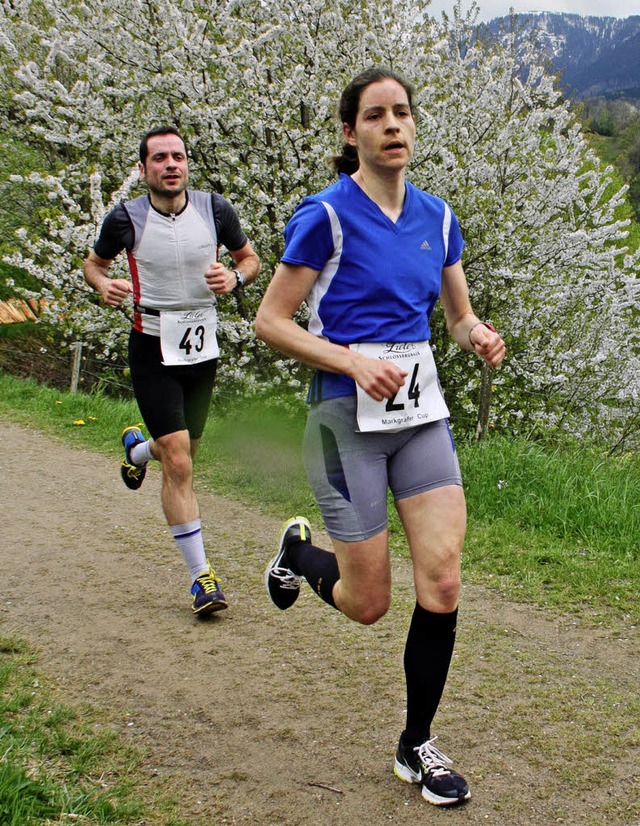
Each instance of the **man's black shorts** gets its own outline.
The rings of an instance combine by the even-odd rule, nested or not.
[[[132,330],[129,339],[129,362],[134,393],[143,419],[150,434],[155,440],[170,433],[188,429],[191,439],[197,439],[201,437],[207,419],[217,367],[216,359],[197,364],[181,366],[163,366],[159,337]]]

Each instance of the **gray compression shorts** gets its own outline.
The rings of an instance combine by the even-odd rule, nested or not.
[[[303,456],[306,473],[323,516],[326,529],[331,537],[348,542],[358,541],[372,537],[387,527],[387,490],[390,489],[396,501],[439,487],[462,484],[457,454],[447,421],[442,420],[406,429],[396,433],[357,432],[355,395],[325,400],[313,405],[309,413],[304,437]]]

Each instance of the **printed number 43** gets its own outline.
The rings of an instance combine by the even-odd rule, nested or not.
[[[187,357],[190,353],[192,348],[194,348],[196,352],[201,352],[204,346],[204,339],[205,327],[200,324],[193,332],[193,336],[195,340],[192,344],[192,339],[191,335],[192,331],[192,327],[187,327],[179,345],[179,349],[184,350]]]
[[[419,407],[420,388],[418,381],[418,370],[419,366],[416,362],[414,366],[407,394],[407,398],[414,401],[414,407]],[[386,412],[392,412],[405,409],[404,403],[395,404],[395,400],[398,394],[396,394],[386,402]]]

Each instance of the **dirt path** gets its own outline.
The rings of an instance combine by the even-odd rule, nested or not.
[[[402,647],[413,601],[409,565],[394,561],[394,604],[388,616],[370,629],[351,624],[304,589],[297,606],[282,614],[272,606],[263,590],[263,570],[279,532],[279,521],[234,501],[201,491],[199,495],[209,552],[222,579],[231,608],[207,621],[196,621],[189,611],[187,574],[160,517],[158,472],[150,472],[141,491],[132,494],[122,486],[114,460],[60,444],[35,432],[0,423],[2,506],[0,525],[0,633],[26,637],[40,654],[41,667],[56,678],[67,701],[83,699],[112,709],[116,727],[148,749],[148,785],[170,782],[184,802],[183,813],[189,822],[267,826],[377,826],[385,823],[546,824],[640,824],[638,768],[638,630],[630,629],[622,640],[581,626],[575,618],[550,619],[542,612],[507,602],[482,589],[465,586],[452,674],[436,722],[439,744],[468,778],[474,798],[464,807],[443,811],[422,802],[417,788],[400,783],[391,772],[392,756],[403,721]]]

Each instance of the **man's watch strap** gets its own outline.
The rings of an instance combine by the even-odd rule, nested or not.
[[[242,271],[238,269],[233,270],[236,277],[236,287],[233,289],[239,289],[244,287],[246,282],[246,277]]]

